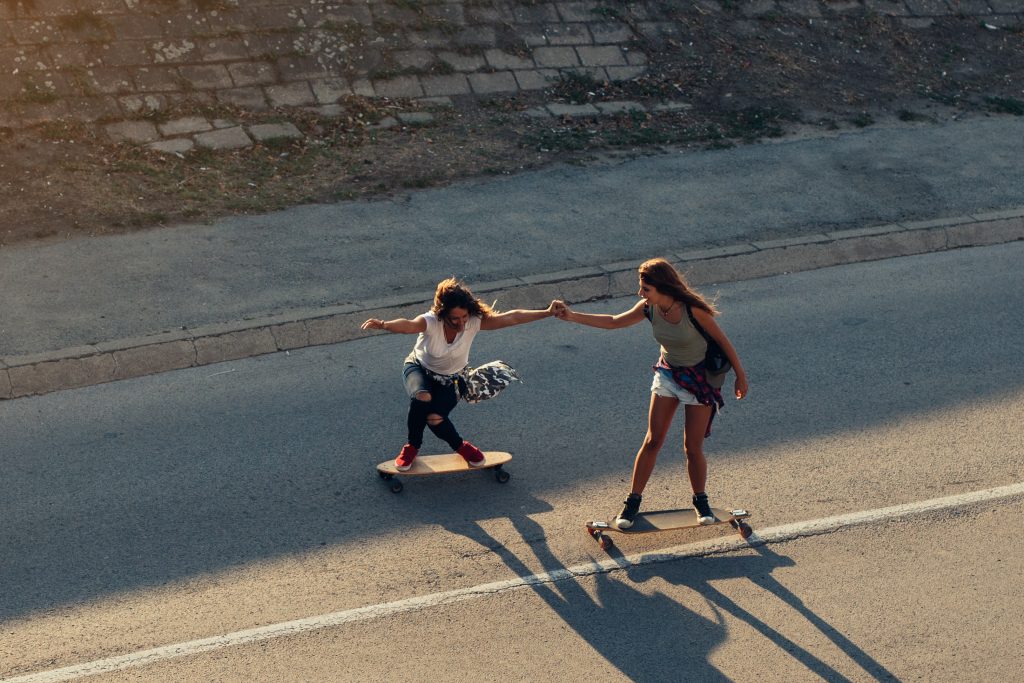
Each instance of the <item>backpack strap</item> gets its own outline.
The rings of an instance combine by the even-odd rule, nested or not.
[[[688,317],[691,323],[709,345],[713,343],[717,345],[717,342],[714,342],[706,332],[696,320],[692,312],[690,304],[686,304],[685,306]]]

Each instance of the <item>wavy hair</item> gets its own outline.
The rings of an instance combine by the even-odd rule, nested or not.
[[[446,319],[451,310],[458,307],[465,308],[471,316],[478,316],[485,319],[494,313],[491,307],[476,297],[462,281],[453,277],[441,281],[437,286],[431,311],[441,319]]]
[[[644,262],[638,268],[640,280],[662,294],[670,296],[674,299],[701,309],[714,316],[718,314],[717,308],[700,294],[691,288],[681,273],[666,260],[662,258],[655,258]]]

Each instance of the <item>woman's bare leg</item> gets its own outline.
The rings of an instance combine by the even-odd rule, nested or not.
[[[685,405],[684,410],[685,415],[684,438],[684,450],[686,457],[688,477],[694,494],[705,492],[707,476],[707,464],[703,449],[703,444],[707,426],[712,414],[712,407],[701,405]]]
[[[663,444],[677,408],[679,404],[679,400],[673,397],[666,397],[652,394],[648,420],[648,430],[644,441],[636,456],[632,478],[631,493],[636,494],[642,494],[656,463],[657,456]]]

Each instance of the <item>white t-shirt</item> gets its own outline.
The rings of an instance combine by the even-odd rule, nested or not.
[[[440,375],[452,375],[463,369],[468,363],[471,345],[481,326],[481,317],[471,315],[464,328],[450,344],[446,341],[442,321],[432,312],[427,312],[422,316],[426,322],[426,331],[419,334],[414,349],[415,358],[425,368]]]

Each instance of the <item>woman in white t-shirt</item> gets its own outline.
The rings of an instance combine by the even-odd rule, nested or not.
[[[472,294],[465,284],[453,277],[438,283],[430,311],[411,320],[400,318],[386,321],[372,318],[362,324],[361,329],[379,329],[402,334],[418,334],[414,348],[405,361],[403,373],[410,404],[407,421],[408,439],[395,461],[396,469],[403,471],[409,470],[422,445],[423,433],[427,426],[439,438],[446,442],[472,466],[481,466],[484,461],[483,453],[475,446],[462,438],[448,416],[458,402],[473,340],[480,330],[494,330],[535,321],[554,315],[555,304],[544,310],[514,310],[498,313]]]

